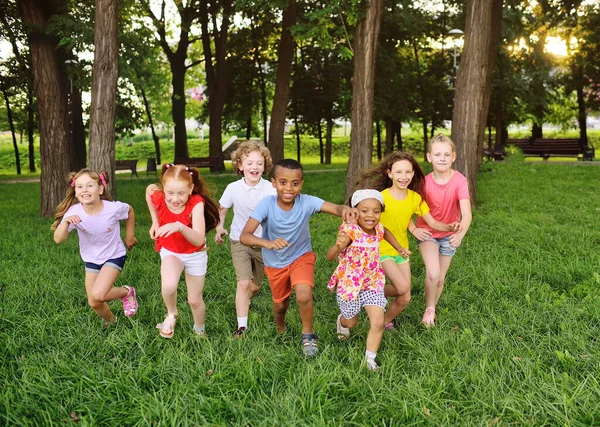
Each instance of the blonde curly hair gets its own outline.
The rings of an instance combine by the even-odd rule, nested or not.
[[[261,143],[258,143],[254,141],[247,140],[242,142],[238,148],[231,154],[232,164],[237,175],[243,176],[243,171],[239,168],[244,159],[252,152],[257,151],[264,157],[264,172],[271,170],[272,166],[273,166],[272,159],[269,149]]]

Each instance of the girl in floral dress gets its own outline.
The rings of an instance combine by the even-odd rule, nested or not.
[[[393,235],[380,224],[380,216],[384,209],[383,197],[378,190],[356,190],[351,199],[351,206],[358,210],[357,224],[342,223],[335,244],[327,252],[327,260],[339,259],[339,263],[331,278],[328,287],[332,292],[337,285],[337,301],[341,313],[337,319],[337,331],[339,340],[349,337],[350,329],[358,324],[358,314],[364,306],[370,321],[370,330],[368,335],[365,355],[366,365],[369,370],[379,369],[375,359],[383,334],[385,309],[387,302],[384,292],[385,276],[380,262],[379,247],[381,240],[385,239],[403,256],[408,257],[411,253],[401,246]]]

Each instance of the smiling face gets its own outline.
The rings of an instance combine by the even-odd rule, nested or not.
[[[187,202],[192,194],[193,187],[186,182],[186,181],[174,179],[167,179],[163,185],[163,189],[165,196],[165,202],[170,211],[174,213],[179,213],[183,211]]]
[[[359,226],[366,232],[371,234],[375,228],[379,223],[382,210],[382,204],[377,200],[372,198],[368,198],[363,200],[355,206],[358,210],[358,216],[357,221]]]
[[[456,159],[456,154],[453,150],[451,145],[447,143],[441,142],[435,142],[431,144],[429,152],[427,154],[427,160],[432,163],[433,169],[437,172],[445,172],[449,170]]]
[[[264,172],[265,168],[265,160],[262,154],[258,151],[251,151],[247,156],[243,157],[238,166],[239,170],[243,172],[244,179],[246,184],[250,186],[255,186],[260,180]]]
[[[388,173],[389,178],[392,180],[392,187],[401,190],[407,189],[411,182],[415,173],[412,165],[410,161],[406,160],[401,160],[394,163]]]
[[[76,197],[82,205],[94,205],[100,202],[100,197],[104,191],[104,186],[100,185],[98,181],[89,176],[88,174],[84,173],[76,179],[74,184],[75,194]]]
[[[293,206],[294,200],[301,190],[303,185],[303,171],[300,169],[290,169],[279,166],[275,168],[274,178],[271,180],[274,188],[276,188],[278,205],[283,209],[288,210]]]

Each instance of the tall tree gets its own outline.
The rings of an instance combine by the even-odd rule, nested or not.
[[[461,65],[457,76],[456,83],[454,111],[452,125],[452,138],[457,146],[457,155],[456,168],[467,177],[472,201],[476,203],[476,176],[480,163],[491,92],[492,77],[501,33],[501,23],[503,0],[467,0],[465,36],[465,42],[461,58]]]
[[[92,96],[90,110],[90,122],[89,145],[90,169],[98,171],[105,170],[111,173],[109,190],[114,198],[115,195],[115,186],[110,183],[114,183],[115,137],[116,87],[117,89],[119,51],[118,46],[118,31],[117,27],[118,15],[118,0],[96,0],[94,49],[94,63],[92,71]]]
[[[289,99],[291,75],[294,55],[295,51],[295,41],[291,32],[291,27],[296,23],[297,13],[297,5],[296,0],[288,0],[287,9],[283,11],[282,30],[278,52],[278,57],[274,96],[271,115],[271,120],[269,132],[268,144],[274,163],[284,158],[284,146],[283,142],[284,138],[286,113]]]
[[[355,30],[354,45],[354,64],[352,110],[352,127],[350,145],[350,153],[346,183],[345,200],[349,198],[354,190],[356,182],[362,170],[370,166],[372,162],[373,138],[373,116],[375,73],[375,67],[377,54],[378,40],[383,10],[383,0],[370,0],[367,5],[364,18],[359,21]]]
[[[34,79],[34,88],[36,95],[39,114],[40,132],[41,199],[40,206],[40,212],[43,217],[52,217],[57,206],[64,196],[64,182],[69,170],[69,152],[66,92],[66,86],[61,78],[62,68],[59,64],[56,48],[58,42],[56,38],[45,33],[48,23],[48,19],[53,14],[52,5],[42,0],[19,0],[18,5],[21,16],[28,29],[28,37],[31,54]]]

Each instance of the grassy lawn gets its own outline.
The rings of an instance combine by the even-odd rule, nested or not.
[[[419,324],[424,309],[423,266],[419,253],[412,256],[413,300],[397,320],[395,331],[386,332],[379,355],[380,372],[369,372],[362,366],[368,323],[364,316],[348,341],[339,343],[335,335],[336,302],[325,286],[335,266],[325,260],[325,251],[335,240],[338,219],[324,215],[313,216],[311,230],[316,253],[315,330],[321,335],[320,354],[313,360],[304,359],[300,346],[300,319],[294,301],[287,318],[288,333],[276,336],[268,285],[253,302],[250,314],[250,332],[244,339],[233,341],[235,281],[228,248],[213,244],[214,232],[209,235],[209,264],[204,296],[207,304],[207,340],[195,337],[183,283],[179,296],[180,319],[173,340],[161,339],[155,326],[165,314],[160,291],[159,259],[148,236],[150,221],[144,201],[144,187],[154,179],[118,178],[118,198],[136,209],[138,245],[130,253],[119,283],[135,285],[141,308],[133,319],[123,317],[120,302],[110,303],[120,320],[108,330],[87,305],[76,236],[61,246],[53,244],[49,220],[39,218],[39,184],[0,184],[3,235],[0,245],[0,425],[43,425],[79,422],[84,425],[477,425],[575,425],[600,425],[600,292],[599,171],[598,167],[527,163],[514,154],[507,162],[485,164],[478,180],[478,205],[472,227],[451,265],[435,328],[427,331]],[[304,192],[341,204],[345,179],[344,171],[307,173]],[[233,176],[207,176],[219,195]]]

